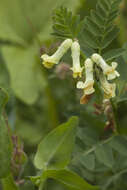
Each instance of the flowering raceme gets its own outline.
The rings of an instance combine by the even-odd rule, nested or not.
[[[94,53],[91,57],[86,59],[83,67],[81,66],[80,59],[80,46],[78,41],[76,40],[66,39],[59,47],[55,53],[51,56],[49,56],[45,54],[40,57],[43,59],[43,65],[47,68],[51,68],[54,64],[58,64],[60,60],[63,56],[68,50],[71,47],[73,67],[72,65],[71,69],[73,72],[73,78],[82,77],[83,71],[84,68],[85,70],[85,82],[81,81],[77,81],[77,88],[79,89],[83,89],[83,95],[80,100],[80,103],[83,104],[87,103],[92,94],[95,92],[94,85],[95,81],[94,77],[95,73],[99,80],[101,87],[104,93],[104,97],[105,99],[109,99],[115,97],[116,85],[115,83],[109,83],[108,80],[112,80],[120,76],[118,72],[116,71],[117,63],[112,61],[111,66],[106,63],[102,56],[96,53]]]

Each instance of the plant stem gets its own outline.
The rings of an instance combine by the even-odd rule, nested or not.
[[[113,116],[114,126],[114,132],[117,136],[119,133],[118,127],[117,116],[117,110],[115,105],[112,99],[110,99],[110,104],[111,102]]]
[[[42,69],[43,79],[45,80],[45,84],[46,84],[44,88],[44,92],[47,103],[47,112],[49,116],[49,120],[51,121],[52,128],[54,128],[59,124],[58,113],[56,107],[56,103],[53,96],[49,81],[48,80],[47,74],[44,70],[42,67]]]

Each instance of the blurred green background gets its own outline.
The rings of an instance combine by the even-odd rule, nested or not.
[[[37,145],[45,135],[59,124],[67,120],[70,116],[75,115],[80,116],[80,125],[93,126],[102,133],[104,126],[104,120],[95,115],[94,114],[93,102],[87,106],[79,105],[80,94],[75,87],[75,82],[72,78],[72,74],[69,70],[67,64],[71,65],[71,60],[67,54],[60,66],[58,66],[49,71],[44,68],[41,64],[40,55],[45,52],[51,54],[55,51],[59,42],[51,35],[52,29],[52,16],[53,10],[61,6],[64,6],[72,10],[74,14],[79,13],[82,19],[89,14],[90,9],[95,9],[95,7],[97,0],[10,0],[0,0],[0,86],[6,89],[9,95],[9,101],[6,108],[10,126],[14,135],[17,135],[23,145],[25,153],[30,157],[20,173],[21,179],[24,176],[35,175],[36,172],[32,162],[34,153],[35,153]],[[120,15],[116,22],[120,28],[120,34],[111,46],[117,48],[122,46],[127,47],[127,1],[122,1],[120,8]],[[123,80],[127,81],[127,67],[125,63],[127,62],[127,51],[124,57],[119,58],[119,70],[121,74],[121,84]],[[31,189],[30,190],[36,189],[31,183],[27,181],[21,185],[21,190]],[[65,188],[60,184],[50,181],[53,190],[64,190]],[[123,124],[123,131],[125,131],[125,127],[126,119]]]

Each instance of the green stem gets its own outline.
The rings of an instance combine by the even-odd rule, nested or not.
[[[117,115],[117,109],[115,104],[113,100],[111,98],[110,101],[112,108],[113,116],[114,128],[114,132],[116,135],[120,132],[118,132],[118,128]],[[101,49],[99,49],[98,52],[101,56]]]
[[[44,90],[44,94],[46,99],[47,105],[47,112],[48,118],[46,118],[50,121],[52,128],[54,128],[59,124],[58,113],[56,107],[56,103],[54,98],[52,92],[48,78],[47,74],[44,69],[43,66],[41,70],[43,76],[44,84],[45,82]],[[38,44],[39,49],[40,48],[40,44],[41,44],[40,40],[37,40]],[[40,60],[39,63],[38,61],[39,65],[41,65]],[[36,33],[36,29],[32,29],[35,31]]]
[[[44,92],[47,103],[47,111],[49,118],[50,119],[52,128],[54,128],[59,124],[58,113],[56,107],[56,103],[54,98],[52,92],[49,81],[48,80],[47,74],[44,70],[44,68],[42,68],[42,72],[44,80],[45,80],[45,84],[46,84],[44,88]]]
[[[118,130],[119,126],[118,128],[117,115],[117,109],[115,104],[111,98],[110,101],[112,108],[113,114],[114,128],[114,132],[116,135],[119,134],[119,128]]]

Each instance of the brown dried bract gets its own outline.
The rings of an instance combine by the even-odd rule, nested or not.
[[[87,104],[90,100],[93,94],[89,94],[91,95],[83,95],[80,100],[80,104]]]

